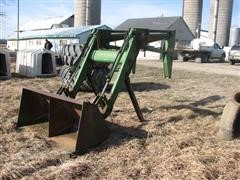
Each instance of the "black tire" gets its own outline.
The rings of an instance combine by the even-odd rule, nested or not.
[[[109,68],[107,66],[103,66],[105,67],[94,68],[93,72],[91,74],[92,78],[95,82],[96,86],[98,87],[100,91],[102,90],[106,82],[106,76],[107,76],[109,72]]]
[[[74,56],[72,57],[76,56],[75,49],[75,44],[70,44],[69,46],[69,50],[70,56]]]
[[[82,48],[80,44],[76,44],[75,47],[75,52],[76,56],[80,56],[82,51],[81,48]]]
[[[74,56],[68,56],[68,65],[71,66],[73,65],[74,58],[72,57]]]
[[[60,66],[64,65],[63,61],[62,56],[57,56],[55,57],[56,63],[56,64]]]
[[[178,52],[177,57],[178,61],[183,61],[184,57],[179,53]]]
[[[235,61],[233,60],[229,60],[230,65],[234,65],[235,63]]]
[[[201,58],[197,57],[195,59],[196,64],[197,63],[202,63],[202,62]]]
[[[63,66],[65,64],[64,61],[64,55],[60,55],[61,61]]]
[[[188,61],[187,57],[184,56],[180,53],[177,54],[178,58],[178,61],[183,62],[184,61]]]
[[[65,84],[68,79],[70,78],[71,74],[72,74],[70,70],[71,70],[71,67],[67,65],[64,65],[61,69],[59,75],[61,79],[63,85],[64,84]],[[90,84],[86,79],[81,86],[80,89],[80,91],[92,91],[92,89]]]
[[[69,74],[70,68],[70,66],[65,65],[63,66],[62,67],[60,71],[59,75],[61,78],[62,84],[65,84],[65,82],[68,78],[69,80],[70,72]]]
[[[69,50],[69,45],[66,45],[64,50],[64,54],[67,56],[69,56],[70,55]]]
[[[95,85],[97,91],[101,92],[103,88],[105,85],[106,81],[106,77],[109,72],[109,68],[107,66],[103,66],[101,67],[97,67],[93,68],[93,69],[90,76],[93,81],[93,82]],[[82,91],[88,91],[92,92],[93,91],[91,83],[87,80],[86,79],[83,83],[83,84],[80,89]]]
[[[61,49],[61,54],[63,57],[66,53],[65,52],[66,45],[63,45]]]
[[[209,59],[209,58],[208,54],[203,53],[201,56],[201,63],[207,63]]]
[[[73,65],[76,63],[79,57],[73,57]]]
[[[66,66],[67,64],[67,62],[68,56],[64,55],[63,58],[63,62]]]
[[[97,89],[96,90],[100,92],[103,88],[105,85],[106,81],[106,77],[109,72],[109,68],[107,66],[103,66],[101,67],[97,67],[93,68],[93,69],[90,74],[91,78],[92,79],[94,84]],[[61,78],[63,84],[68,80],[71,75],[71,71],[70,73],[71,67],[67,65],[64,65],[61,69],[59,74]],[[79,90],[82,91],[86,91],[91,92],[93,91],[91,83],[87,80],[84,80],[82,85],[81,86]]]

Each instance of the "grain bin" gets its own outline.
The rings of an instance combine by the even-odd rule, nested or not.
[[[9,52],[2,48],[0,48],[0,80],[4,80],[9,79],[11,78],[10,67],[10,59]]]
[[[228,45],[229,40],[229,36],[231,23],[232,16],[233,0],[218,0],[219,1],[218,16],[217,26],[216,37],[216,42],[224,46]],[[208,26],[209,34],[209,38],[212,38],[213,40],[213,26],[214,14],[215,2],[216,0],[211,0],[210,16],[209,23],[209,28]]]
[[[101,0],[87,0],[87,25],[97,25],[101,24]]]
[[[55,56],[53,52],[45,49],[41,49],[39,50],[24,50],[18,51],[17,55],[16,68],[16,73],[29,77],[44,76],[53,76],[57,75],[56,69],[56,65]]]
[[[101,24],[101,0],[75,0],[74,15],[75,16],[74,25],[75,27],[80,26],[97,25]]]
[[[83,26],[87,25],[86,24],[86,8],[87,10],[86,5],[87,1],[85,0],[75,0],[74,15],[74,27]]]
[[[196,32],[199,27],[200,24],[201,26],[202,12],[202,7],[203,1],[201,0],[184,0],[183,5],[183,18],[187,24],[193,34],[196,36],[197,34]]]
[[[230,33],[229,46],[239,45],[240,43],[240,27],[236,26],[235,26],[231,28]]]

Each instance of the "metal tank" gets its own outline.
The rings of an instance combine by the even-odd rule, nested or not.
[[[87,25],[99,25],[101,22],[101,0],[87,0]]]
[[[229,40],[229,36],[231,24],[232,15],[233,1],[234,0],[211,0],[210,16],[209,23],[209,37],[212,38],[213,38],[213,25],[214,17],[215,1],[218,1],[218,13],[216,35],[216,42],[220,43],[220,44],[225,46],[228,45]]]
[[[75,5],[74,12],[75,16],[74,25],[75,27],[80,26],[97,25],[99,25],[101,22],[101,0],[75,0]]]
[[[86,24],[86,8],[87,10],[86,5],[87,1],[85,0],[75,0],[74,11],[74,27],[83,26],[87,25]]]
[[[187,24],[194,35],[196,36],[197,34],[196,32],[199,27],[200,24],[201,26],[202,14],[202,10],[203,0],[183,0],[183,18]]]
[[[208,36],[210,39],[214,39],[214,32],[215,30],[214,31],[215,26],[214,28],[215,13],[215,0],[211,0],[210,3],[210,12],[208,24]],[[218,9],[217,12],[218,14]],[[219,7],[219,4],[218,5]]]
[[[232,27],[230,31],[229,46],[239,45],[240,43],[240,27],[234,26],[236,27]]]

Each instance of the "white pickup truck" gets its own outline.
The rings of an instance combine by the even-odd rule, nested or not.
[[[218,59],[221,61],[219,62],[224,62],[226,56],[225,52],[222,47],[218,44],[209,39],[205,40],[199,39],[193,39],[190,43],[188,42],[181,41],[176,44],[175,51],[177,52],[178,56],[178,60],[185,61],[187,61],[191,59],[195,60],[195,62],[198,62],[205,63],[209,61],[209,59]]]
[[[232,66],[233,65],[237,62],[240,62],[240,45],[235,45],[237,46],[233,46],[229,52],[228,57],[229,62]]]

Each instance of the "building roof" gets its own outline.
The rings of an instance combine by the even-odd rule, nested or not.
[[[61,28],[57,28],[45,30],[31,31],[27,31],[20,33],[19,38],[20,40],[37,39],[47,39],[66,38],[79,38],[82,33],[88,32],[95,28],[102,29],[112,29],[106,25],[96,25],[94,26],[83,26],[79,27]],[[17,39],[16,35],[9,37],[8,40],[15,40]]]
[[[69,15],[54,17],[42,18],[42,19],[30,21],[26,23],[21,26],[20,26],[19,30],[22,31],[39,30],[50,29],[54,26],[52,25],[60,24],[72,16],[73,16],[73,14],[69,14]]]
[[[4,39],[0,39],[0,44],[7,44],[7,40]]]
[[[119,30],[127,30],[132,27],[135,28],[145,28],[153,30],[166,30],[179,19],[183,17],[177,16],[175,17],[161,17],[145,18],[129,19],[125,21],[114,29]]]

